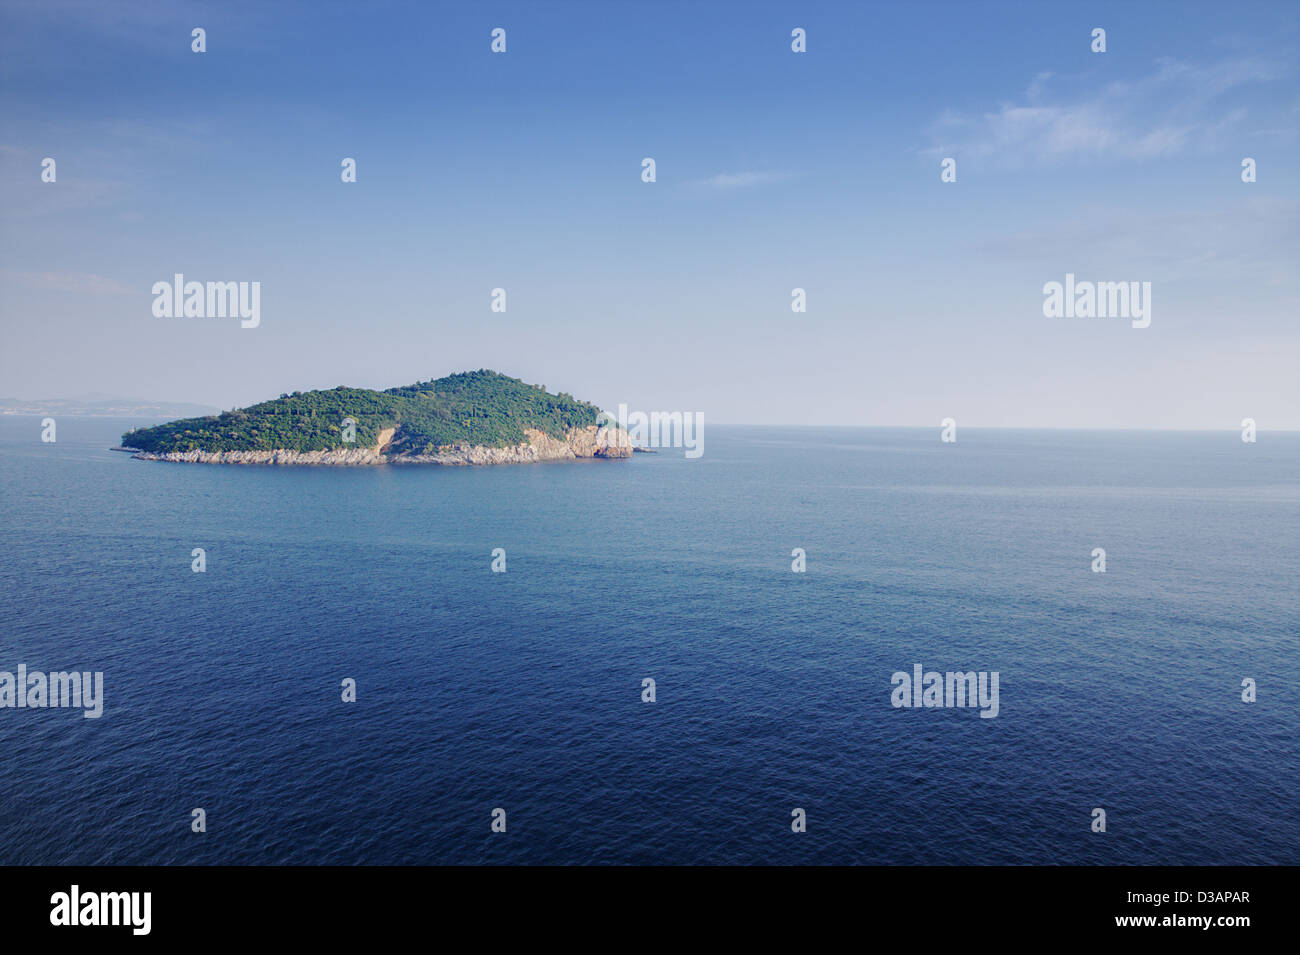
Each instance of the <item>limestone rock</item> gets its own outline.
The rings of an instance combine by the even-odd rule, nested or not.
[[[456,466],[473,466],[587,458],[628,459],[635,450],[626,431],[593,425],[570,430],[564,441],[533,428],[526,431],[527,441],[512,447],[503,448],[472,445],[460,445],[443,448],[432,454],[386,454],[393,441],[392,430],[385,431],[375,448],[341,449],[301,452],[287,450],[206,452],[200,451],[157,453],[141,452],[134,454],[135,459],[175,462],[260,465],[370,466],[386,464],[430,464]]]

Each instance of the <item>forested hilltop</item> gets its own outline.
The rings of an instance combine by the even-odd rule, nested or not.
[[[278,399],[213,416],[183,419],[125,433],[122,445],[152,453],[286,450],[304,452],[377,447],[382,430],[395,429],[386,448],[393,455],[434,454],[441,448],[467,444],[500,449],[527,441],[525,429],[535,429],[562,441],[571,429],[595,425],[600,411],[596,406],[490,370],[478,370],[382,391],[346,387],[281,395]],[[355,442],[344,442],[346,418],[355,420]]]

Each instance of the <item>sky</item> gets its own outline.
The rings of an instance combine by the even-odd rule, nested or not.
[[[1300,3],[673,3],[128,3],[0,0],[0,396],[36,399],[95,393],[232,408],[311,388],[392,386],[487,367],[615,409],[700,412],[709,423],[961,426],[1234,429],[1251,416],[1261,430],[1300,429],[1300,82]],[[154,316],[152,287],[180,272],[190,281],[260,281],[260,322]],[[1151,283],[1151,321],[1045,317],[1043,286],[1070,274],[1080,281]],[[341,182],[343,158],[356,159],[356,182]],[[941,182],[942,159],[956,160],[956,182]],[[191,51],[193,28],[206,30],[206,53]],[[492,29],[506,30],[506,52],[492,53]],[[492,312],[492,289],[506,289],[506,312]],[[43,158],[56,160],[56,182],[41,181]],[[806,312],[791,311],[792,289],[805,289]],[[1256,160],[1256,182],[1242,182],[1243,158]],[[806,30],[806,52],[791,51],[793,29]],[[1106,52],[1093,52],[1093,29],[1105,29]],[[641,180],[645,157],[655,159],[655,182]]]

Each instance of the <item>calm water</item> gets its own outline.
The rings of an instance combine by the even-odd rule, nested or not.
[[[708,428],[703,459],[673,451],[621,461],[486,468],[275,469],[145,463],[106,450],[132,422],[62,418],[56,445],[41,444],[38,418],[0,418],[0,670],[103,670],[105,714],[89,721],[74,710],[0,710],[0,863],[1300,863],[1300,595],[1300,435],[1266,433],[1249,446],[1236,434],[961,431],[958,445],[941,445],[937,430]],[[920,662],[928,669],[1000,671],[1000,716],[981,720],[974,709],[892,709],[890,675]],[[507,834],[489,832],[492,808],[507,809]],[[206,809],[208,833],[190,833],[191,808]],[[340,702],[342,678],[358,680],[358,703]],[[1107,809],[1108,832],[1090,832],[1092,807]],[[1258,703],[1240,701],[1242,677],[1258,681]],[[1090,572],[1093,547],[1107,549],[1108,573]],[[190,572],[192,547],[207,549],[207,573]],[[790,832],[791,808],[807,810],[808,832]],[[791,548],[807,550],[807,573],[791,573]],[[658,703],[640,702],[642,678],[656,679]],[[507,549],[507,573],[489,571],[494,547]]]

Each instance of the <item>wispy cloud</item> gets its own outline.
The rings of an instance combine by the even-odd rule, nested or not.
[[[6,224],[31,219],[45,219],[58,214],[114,205],[124,200],[131,192],[130,185],[122,181],[75,178],[66,174],[64,169],[60,168],[57,184],[41,182],[39,159],[15,171],[0,162],[5,177],[0,182],[0,223]]]
[[[792,174],[785,172],[772,172],[744,171],[736,173],[721,173],[705,179],[693,180],[690,184],[720,190],[730,190],[748,188],[784,181],[792,178]]]
[[[8,272],[7,275],[17,282],[30,287],[48,291],[98,295],[126,295],[139,294],[140,290],[130,288],[112,278],[91,273],[73,272]]]
[[[84,123],[42,123],[31,136],[47,145],[40,152],[8,143],[0,144],[0,221],[48,217],[59,213],[121,204],[133,198],[139,185],[137,171],[159,163],[179,162],[202,153],[214,132],[208,121],[188,119],[166,125],[114,119]],[[57,181],[44,183],[42,161],[47,155],[57,161]]]
[[[1300,225],[1300,200],[1262,196],[1252,199],[1135,217],[1131,209],[1111,206],[1080,206],[1070,221],[1032,230],[981,238],[979,252],[1002,262],[1012,261],[1050,270],[1064,263],[1076,270],[1115,273],[1129,268],[1151,278],[1226,289],[1271,286],[1293,293],[1299,287],[1293,266],[1297,253],[1297,230]]]
[[[15,60],[21,60],[25,65],[38,59],[38,54],[30,49],[32,38],[41,36],[53,26],[74,35],[94,38],[133,50],[148,49],[152,54],[181,59],[191,55],[190,32],[193,27],[217,20],[218,13],[230,35],[250,36],[251,28],[263,24],[265,17],[257,4],[229,4],[215,5],[199,0],[134,0],[130,3],[105,3],[100,0],[6,0],[2,12],[7,30],[0,34],[0,47],[7,55],[6,66],[16,68]]]
[[[1242,136],[1248,116],[1247,108],[1224,99],[1250,84],[1273,83],[1290,76],[1291,68],[1280,63],[1254,59],[1234,59],[1197,67],[1163,58],[1151,74],[1132,81],[1112,81],[1093,93],[1069,95],[1054,91],[1073,82],[1045,71],[1034,76],[1019,101],[1001,103],[996,109],[976,114],[949,111],[938,118],[932,128],[933,145],[921,151],[927,156],[991,157],[1011,166],[1054,160],[1097,158],[1135,160],[1174,155],[1195,149],[1212,149]]]

